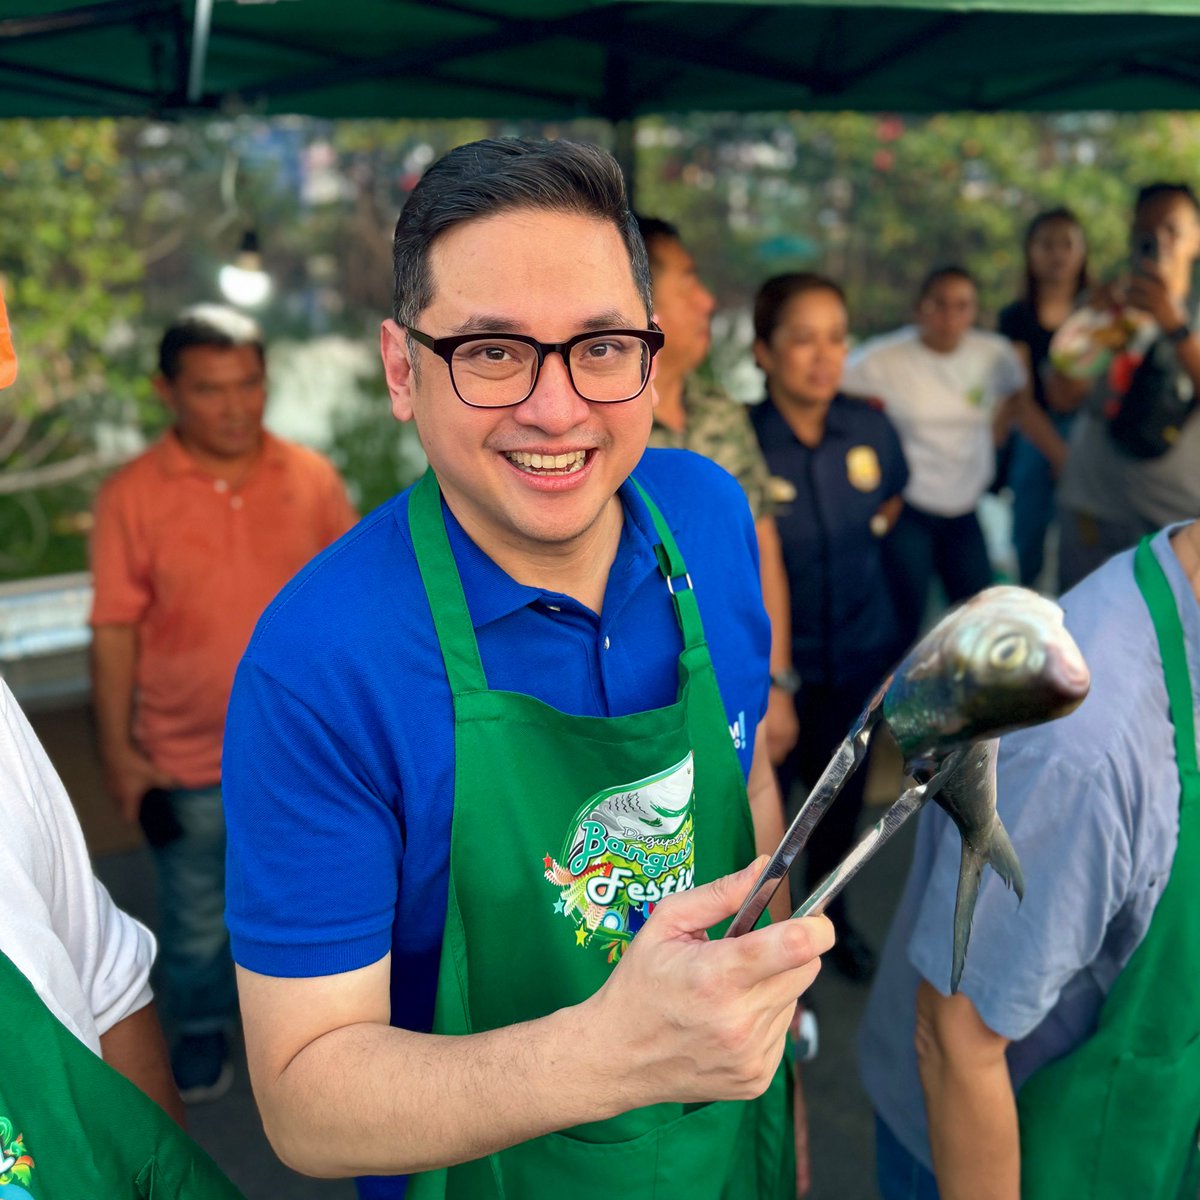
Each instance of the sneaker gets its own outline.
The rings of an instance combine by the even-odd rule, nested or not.
[[[233,1079],[233,1066],[229,1056],[226,1037],[222,1031],[204,1034],[183,1036],[177,1043],[171,1057],[172,1072],[182,1100],[188,1104],[206,1103],[217,1100],[229,1090]]]

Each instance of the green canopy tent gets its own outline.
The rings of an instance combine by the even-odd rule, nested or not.
[[[1200,0],[782,0],[736,3],[695,0],[286,0],[246,3],[223,0],[108,0],[84,5],[51,0],[4,0],[0,5],[0,115],[180,115],[189,111],[247,111],[260,114],[302,113],[330,117],[605,117],[618,122],[642,113],[699,110],[1144,110],[1200,107]]]

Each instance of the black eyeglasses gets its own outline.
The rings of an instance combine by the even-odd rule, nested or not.
[[[449,368],[452,386],[462,402],[477,408],[513,407],[527,399],[535,389],[546,355],[557,352],[565,363],[572,386],[584,400],[599,403],[617,403],[633,399],[645,391],[654,355],[663,347],[664,333],[654,325],[649,329],[609,329],[582,333],[562,343],[545,343],[524,335],[469,334],[436,339],[411,326],[404,326],[413,339],[443,359]]]

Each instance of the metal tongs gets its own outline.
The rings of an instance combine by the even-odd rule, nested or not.
[[[894,733],[905,757],[904,770],[914,781],[794,913],[792,917],[819,914],[908,819],[938,794],[971,753],[971,747],[1008,731],[1064,716],[1082,701],[1089,683],[1085,664],[1063,627],[1060,608],[1034,594],[1012,586],[988,589],[941,619],[913,648],[876,691],[832,757],[724,935],[738,937],[753,928],[827,809],[840,793],[851,773],[861,766],[875,730],[881,722]],[[1078,662],[1053,677],[1015,679],[1009,687],[986,690],[977,684],[977,702],[952,725],[939,726],[913,720],[915,690],[927,685],[942,646],[953,638],[955,629],[972,630],[995,622],[1002,630],[1011,626],[1014,612],[1023,617],[1032,643],[1043,637],[1068,645]]]

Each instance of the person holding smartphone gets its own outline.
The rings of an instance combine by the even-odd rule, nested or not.
[[[1087,306],[1096,309],[1117,305],[1131,326],[1140,322],[1143,330],[1115,352],[1107,370],[1094,380],[1070,379],[1056,369],[1046,378],[1049,407],[1058,412],[1079,411],[1059,489],[1061,524],[1059,587],[1064,591],[1110,557],[1153,530],[1200,514],[1200,421],[1196,417],[1196,393],[1200,383],[1200,341],[1193,327],[1196,309],[1192,291],[1193,268],[1200,255],[1200,202],[1189,184],[1157,182],[1138,192],[1130,233],[1131,265],[1125,280],[1091,294]]]

